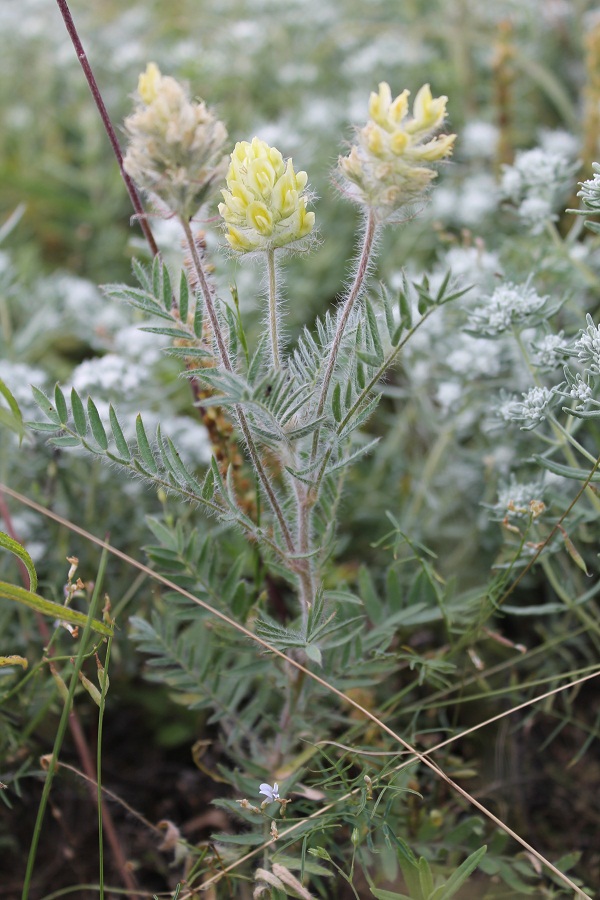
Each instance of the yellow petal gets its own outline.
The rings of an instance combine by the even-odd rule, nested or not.
[[[143,102],[148,105],[157,98],[161,78],[161,74],[159,68],[154,62],[148,64],[144,73],[140,74],[138,82],[138,92]]]
[[[391,103],[391,91],[388,82],[381,82],[379,85],[379,90],[377,94],[373,92],[370,95],[368,110],[370,116],[374,121],[383,126],[386,124]]]
[[[270,211],[265,204],[258,201],[255,201],[248,206],[246,214],[248,225],[253,228],[262,236],[270,236],[273,231],[273,217]]]

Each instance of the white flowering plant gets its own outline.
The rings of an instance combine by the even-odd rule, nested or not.
[[[581,185],[578,219],[562,209],[575,192],[580,145],[562,129],[527,133],[531,148],[510,147],[502,108],[495,124],[459,112],[451,85],[434,62],[423,86],[422,65],[412,69],[415,96],[384,81],[382,62],[354,118],[361,118],[327,183],[312,157],[311,135],[329,141],[324,156],[335,159],[347,123],[312,102],[294,134],[299,88],[289,91],[288,117],[280,130],[264,119],[244,133],[246,112],[234,91],[227,129],[214,108],[194,93],[194,66],[186,67],[189,85],[148,64],[124,120],[122,167],[149,250],[138,239],[132,274],[95,290],[87,281],[51,276],[23,286],[17,253],[0,257],[7,304],[1,306],[0,413],[7,471],[28,474],[25,483],[54,516],[88,516],[87,548],[100,528],[110,531],[110,550],[140,572],[129,584],[109,569],[110,593],[99,614],[102,567],[91,585],[92,549],[70,565],[66,588],[53,588],[51,532],[24,515],[5,528],[24,535],[26,550],[8,533],[0,545],[24,565],[31,582],[20,589],[2,581],[10,605],[0,658],[1,798],[16,804],[25,779],[45,779],[21,893],[33,897],[47,795],[63,774],[59,740],[44,772],[17,770],[18,720],[61,704],[60,738],[69,720],[80,760],[86,759],[77,718],[87,700],[98,707],[98,757],[108,753],[102,726],[132,678],[143,716],[109,744],[135,753],[135,778],[123,775],[122,795],[143,779],[157,800],[137,794],[138,824],[156,861],[154,880],[120,853],[110,804],[96,798],[110,855],[110,880],[166,897],[377,897],[388,900],[528,894],[591,897],[595,859],[572,821],[572,834],[552,835],[547,849],[520,813],[530,769],[514,775],[499,766],[504,741],[547,781],[560,735],[586,734],[571,750],[572,772],[595,744],[593,716],[580,699],[597,673],[596,543],[600,349],[594,228],[599,174]],[[22,676],[30,640],[13,608],[27,602],[54,623],[35,677]],[[142,779],[145,753],[171,741],[192,760]],[[356,250],[340,284],[340,233],[352,236]],[[236,25],[248,52],[265,38],[245,19]],[[96,609],[85,634],[79,607]],[[55,544],[64,546],[68,520],[62,518]],[[274,92],[292,76],[281,63]],[[508,93],[498,70],[497,103]],[[10,503],[28,499],[6,487]],[[102,778],[84,767],[87,783]]]

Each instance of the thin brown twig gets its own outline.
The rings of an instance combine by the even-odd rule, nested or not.
[[[119,166],[120,172],[131,200],[136,216],[153,256],[159,255],[159,250],[147,220],[147,216],[138,193],[123,165],[123,157],[117,136],[83,46],[66,0],[56,0],[68,33],[71,39],[78,59],[80,63],[97,107],[103,124]]]

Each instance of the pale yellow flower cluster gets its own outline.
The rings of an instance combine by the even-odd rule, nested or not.
[[[232,154],[227,176],[227,189],[222,189],[223,202],[219,206],[219,211],[227,226],[227,240],[233,249],[240,252],[268,251],[283,247],[306,238],[314,228],[315,214],[306,210],[307,196],[303,194],[307,183],[307,174],[302,171],[295,173],[291,158],[285,163],[280,152],[255,136],[251,143],[246,141],[237,143]]]
[[[139,79],[138,88],[139,101],[133,114],[124,121],[129,142],[124,161],[125,170],[138,185],[165,203],[168,209],[187,220],[192,217],[209,197],[218,182],[224,177],[228,158],[223,153],[227,135],[226,128],[202,102],[193,102],[184,87],[172,77],[162,75],[155,63],[150,63]]]
[[[432,137],[445,120],[447,97],[433,98],[429,86],[425,84],[418,92],[413,105],[413,116],[408,118],[408,89],[393,100],[389,84],[381,82],[378,93],[371,93],[369,104],[369,120],[366,126],[358,131],[357,140],[346,157],[340,157],[339,166],[349,197],[373,210],[380,221],[387,221],[403,206],[419,197],[437,173],[426,164],[442,160],[451,154],[455,138],[455,134]]]

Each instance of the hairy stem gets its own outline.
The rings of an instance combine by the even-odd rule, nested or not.
[[[275,251],[272,249],[267,251],[268,283],[269,324],[271,344],[271,350],[274,369],[278,371],[281,367],[278,330],[277,317],[277,293],[275,259]]]
[[[302,611],[302,623],[306,625],[309,610],[314,600],[315,590],[312,562],[309,556],[310,550],[310,533],[312,504],[305,486],[296,482],[296,497],[298,513],[297,536],[299,553],[305,556],[300,562],[301,566],[299,573],[300,591],[300,599]]]
[[[376,222],[374,213],[370,211],[367,218],[362,248],[356,273],[352,286],[343,306],[332,345],[327,366],[321,387],[317,411],[317,418],[322,414],[325,404],[329,387],[336,363],[345,329],[352,310],[362,288],[368,269],[376,231]]]
[[[202,293],[219,353],[221,363],[228,372],[232,373],[233,369],[213,300],[211,289],[205,274],[203,265],[188,221],[181,217],[180,221],[187,241],[196,274]],[[295,553],[295,546],[280,505],[261,460],[250,430],[248,422],[242,407],[238,404],[235,409],[240,428],[242,432],[253,464],[282,533],[288,552]]]

